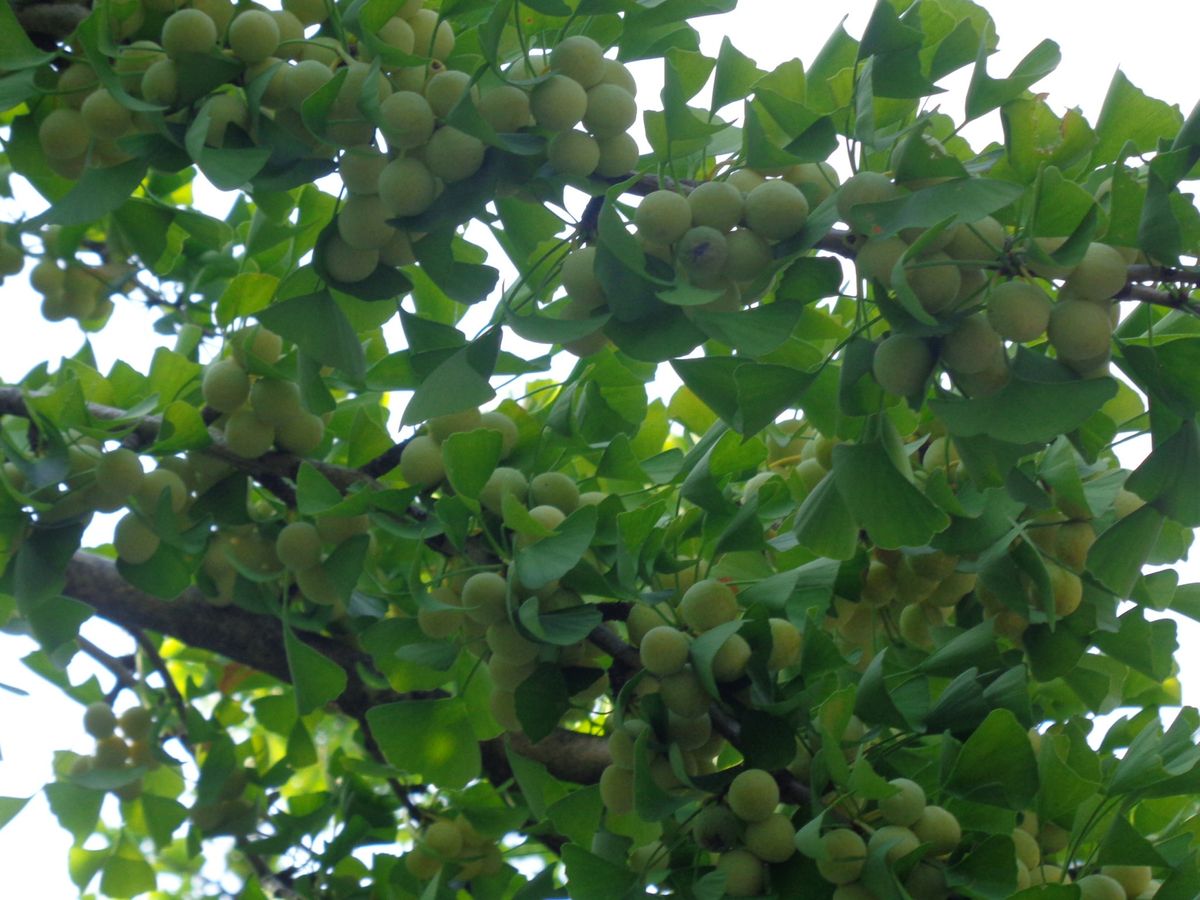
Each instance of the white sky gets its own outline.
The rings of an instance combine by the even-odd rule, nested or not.
[[[1135,5],[1064,0],[990,0],[1001,44],[989,67],[992,75],[1007,75],[1015,63],[1045,36],[1060,43],[1064,59],[1058,70],[1038,85],[1057,112],[1075,105],[1094,123],[1113,71],[1120,66],[1132,82],[1148,94],[1178,104],[1186,114],[1198,100],[1200,82],[1195,77],[1195,36],[1200,33],[1200,4],[1179,0],[1143,0]],[[22,698],[0,689],[0,796],[38,796],[0,835],[0,895],[54,900],[78,896],[65,873],[70,838],[52,818],[39,792],[50,776],[50,759],[54,750],[90,751],[90,740],[82,733],[79,708],[22,666],[18,659],[33,648],[30,641],[0,635],[0,683],[16,685],[30,693]],[[875,3],[870,0],[813,3],[805,0],[744,0],[733,14],[699,20],[704,52],[714,57],[724,35],[766,70],[793,56],[810,63],[824,41],[844,15],[848,32],[859,36]],[[41,360],[75,352],[82,336],[74,323],[47,324],[41,319],[33,295],[14,277],[3,286],[9,326],[0,331],[0,379],[11,384]],[[119,301],[112,323],[93,343],[103,371],[118,357],[144,371],[154,349],[153,318],[134,304]],[[91,639],[112,653],[127,653],[132,646],[123,632],[95,620],[86,629]],[[942,83],[952,91],[941,100],[948,113],[959,116],[968,69]],[[640,66],[637,75],[645,81],[638,102],[648,108],[657,103],[658,73]],[[994,113],[969,135],[977,147],[1000,134]],[[1192,668],[1191,688],[1185,671],[1185,696],[1192,704],[1200,702],[1199,672]],[[93,667],[77,663],[70,671],[77,682],[93,672]],[[1193,564],[1184,565],[1181,581],[1197,580]],[[1193,623],[1187,623],[1190,647],[1200,646]],[[13,213],[10,205],[0,207],[0,221]],[[111,685],[111,676],[100,674],[103,685]]]

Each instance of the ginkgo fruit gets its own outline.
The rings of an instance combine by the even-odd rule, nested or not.
[[[160,537],[135,514],[129,513],[119,520],[114,531],[113,544],[119,559],[134,566],[147,562],[159,549]]]
[[[721,854],[716,867],[717,871],[725,874],[725,894],[732,897],[751,897],[761,895],[764,885],[764,871],[763,862],[754,853],[744,849],[736,849]]]
[[[322,544],[320,536],[315,526],[309,522],[299,521],[290,523],[281,530],[276,539],[276,554],[283,566],[292,571],[300,571],[311,568],[321,562]]]
[[[1002,337],[1008,340],[1023,342],[1033,341],[1045,333],[1049,323],[1053,305],[1048,295],[1039,287],[1024,280],[1010,280],[997,285],[987,294],[987,318],[993,329]]]
[[[390,147],[401,149],[409,149],[421,146],[429,141],[434,132],[435,120],[433,108],[425,97],[413,91],[400,90],[392,93],[381,101],[379,109],[379,126]]]
[[[532,112],[529,94],[513,85],[505,84],[488,90],[482,93],[477,104],[480,115],[494,130],[500,133],[515,132],[522,128],[532,124]]]
[[[555,507],[566,514],[573,512],[579,504],[579,490],[574,480],[562,472],[546,472],[533,477],[529,484],[529,494],[531,502],[537,505],[547,505]]]
[[[233,359],[224,359],[211,364],[206,370],[202,383],[202,392],[206,404],[219,412],[231,413],[241,407],[250,395],[250,381],[247,372]]]
[[[1097,303],[1080,300],[1065,300],[1054,304],[1047,329],[1048,338],[1060,357],[1067,361],[1087,360],[1101,355],[1108,351],[1111,341],[1113,327],[1107,308]]]
[[[107,702],[97,701],[88,705],[85,709],[83,717],[83,728],[91,736],[99,740],[111,736],[114,732],[118,720],[112,708]]]
[[[895,333],[882,340],[876,349],[872,367],[873,375],[878,384],[888,393],[898,396],[910,396],[916,394],[924,385],[933,367],[934,358],[927,341],[918,336],[905,333]]]
[[[662,245],[671,245],[681,238],[692,225],[691,208],[686,198],[681,194],[668,190],[657,190],[644,197],[635,212],[634,223],[640,236],[649,242]]]
[[[688,659],[690,643],[685,633],[669,625],[660,625],[650,629],[642,636],[639,648],[640,658],[643,666],[651,673],[661,676],[670,675],[682,670]]]
[[[600,160],[600,148],[596,140],[592,135],[576,130],[565,130],[554,135],[547,146],[547,157],[549,164],[558,172],[569,177],[584,178],[595,172]]]
[[[957,818],[947,810],[940,806],[926,805],[917,820],[909,826],[913,832],[922,843],[931,845],[933,855],[937,856],[950,854],[959,844],[962,838],[962,830]]]
[[[747,228],[738,228],[725,235],[726,247],[726,260],[723,275],[737,282],[749,282],[762,275],[772,263],[773,259],[771,248],[764,239],[755,232]]]
[[[382,170],[379,180],[379,196],[391,214],[398,217],[412,217],[424,212],[432,206],[437,193],[436,183],[433,175],[423,162],[412,157],[404,157],[393,160]]]
[[[862,838],[855,832],[847,828],[838,828],[825,833],[821,838],[822,854],[816,861],[818,871],[825,880],[837,885],[844,885],[856,881],[861,874],[866,863],[867,847]]]
[[[769,180],[750,191],[745,198],[744,219],[748,227],[767,240],[783,240],[796,234],[803,226],[809,214],[809,206],[804,194],[794,185],[784,180]]]
[[[530,96],[530,106],[532,114],[539,127],[552,131],[560,131],[572,128],[581,122],[587,110],[587,92],[578,82],[563,75],[553,75],[535,87]]]
[[[732,589],[722,582],[712,579],[705,579],[694,584],[685,592],[679,604],[679,612],[684,621],[689,627],[698,632],[703,632],[734,619],[737,614],[737,601]]]
[[[173,12],[163,23],[161,34],[161,46],[169,57],[177,59],[185,54],[206,54],[215,48],[218,35],[216,23],[204,12],[198,9],[188,8]]]
[[[1080,298],[1092,301],[1103,301],[1112,298],[1124,288],[1128,278],[1126,261],[1119,251],[1112,247],[1101,243],[1090,243],[1083,257],[1066,279],[1065,287]]]
[[[637,108],[635,98],[625,89],[612,84],[599,83],[587,90],[587,105],[582,120],[583,126],[598,139],[614,137],[627,131],[637,119]]]
[[[258,418],[250,408],[241,408],[230,415],[225,426],[225,444],[232,453],[244,459],[254,459],[262,456],[270,450],[275,439],[275,431],[274,427]]]
[[[926,807],[926,796],[922,787],[911,779],[903,778],[894,778],[888,784],[897,789],[896,793],[880,799],[878,803],[879,811],[886,822],[893,825],[910,826],[920,818]]]
[[[836,203],[839,216],[842,221],[853,226],[854,209],[862,204],[877,203],[893,199],[903,194],[903,189],[897,186],[885,174],[869,171],[861,171],[852,176],[843,183],[838,193]]]
[[[430,489],[440,484],[446,478],[441,448],[433,438],[426,435],[419,435],[410,439],[401,454],[399,468],[402,476],[408,484],[424,489]]]
[[[725,798],[732,812],[745,822],[760,822],[765,820],[775,812],[780,800],[779,787],[771,773],[763,769],[751,768],[739,773],[730,784]]]

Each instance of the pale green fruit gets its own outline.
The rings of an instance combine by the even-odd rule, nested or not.
[[[869,238],[862,245],[856,254],[854,262],[859,277],[866,280],[877,280],[890,289],[892,285],[892,275],[894,268],[908,249],[908,244],[899,237],[893,236],[885,238]]]
[[[860,204],[881,202],[893,199],[901,195],[903,190],[891,182],[887,176],[877,172],[863,171],[852,176],[841,186],[837,198],[837,210],[842,221],[850,225],[854,208]]]
[[[950,895],[943,867],[924,862],[921,862],[910,871],[905,881],[905,888],[914,900],[945,900]]]
[[[307,522],[293,522],[284,527],[278,534],[275,547],[277,556],[284,567],[294,572],[311,568],[321,562],[321,538],[315,526]]]
[[[574,35],[561,40],[551,51],[549,59],[551,69],[574,80],[586,88],[592,87],[600,82],[605,74],[603,50],[596,41],[589,37],[581,35]]]
[[[706,714],[691,718],[682,717],[672,712],[668,714],[668,736],[671,742],[678,745],[680,749],[687,751],[697,750],[705,745],[710,739],[712,735],[712,725],[711,718]]]
[[[487,479],[484,489],[479,494],[479,502],[487,510],[499,516],[504,508],[504,494],[509,494],[523,504],[529,490],[529,483],[520,471],[503,466],[498,466]]]
[[[577,508],[579,501],[579,490],[573,479],[563,473],[557,472],[547,472],[535,476],[530,482],[530,498],[532,503],[539,505],[548,505],[556,508],[565,514],[569,514]]]
[[[444,126],[435,131],[425,147],[424,157],[430,172],[448,184],[469,178],[479,170],[485,158],[486,146],[477,138],[452,126]]]
[[[328,9],[324,0],[283,0],[283,7],[305,25],[313,25],[323,23],[328,15]]]
[[[158,535],[135,514],[129,513],[119,520],[114,530],[113,544],[119,559],[128,564],[139,565],[148,561],[158,550],[160,543]]]
[[[144,472],[140,458],[134,451],[124,448],[119,448],[103,454],[97,462],[95,470],[96,489],[101,492],[104,498],[112,500],[114,510],[133,494],[141,484],[144,477]]]
[[[726,261],[723,274],[736,282],[749,282],[762,275],[773,262],[771,248],[762,237],[752,230],[743,228],[734,230],[725,236],[726,244]]]
[[[1065,286],[1080,298],[1093,301],[1101,301],[1111,299],[1124,288],[1128,277],[1126,260],[1119,251],[1108,245],[1097,243],[1090,243],[1083,258],[1076,266],[1066,280]]]
[[[418,625],[424,634],[435,639],[442,639],[450,637],[456,633],[462,625],[463,613],[457,609],[437,609],[421,606],[418,610],[417,617]],[[432,599],[449,606],[461,607],[461,600],[451,588],[444,586],[434,587],[430,592]]]
[[[375,249],[360,249],[353,247],[344,240],[339,233],[334,233],[326,241],[323,248],[323,262],[330,277],[337,282],[352,283],[364,280],[374,272],[379,262],[379,251]]]
[[[763,175],[756,171],[751,169],[738,169],[731,172],[727,177],[727,182],[733,185],[737,188],[745,195],[755,188],[764,183],[766,179]]]
[[[333,78],[333,73],[327,64],[318,60],[308,59],[303,59],[290,71],[286,86],[287,90],[286,102],[291,109],[298,109],[305,99]]]
[[[295,382],[272,378],[260,378],[253,385],[250,392],[250,404],[256,415],[263,421],[276,427],[284,426],[290,419],[303,414],[299,387]]]
[[[600,797],[605,808],[615,815],[625,815],[631,813],[634,807],[634,785],[633,774],[631,770],[609,765],[602,771],[599,783]]]
[[[424,95],[436,117],[444,119],[469,91],[473,100],[477,98],[478,92],[471,83],[471,76],[466,72],[455,70],[443,70],[433,75],[424,86]]]
[[[501,436],[502,441],[501,452],[501,459],[507,458],[515,447],[519,439],[519,432],[516,424],[508,415],[496,410],[481,413],[479,427],[497,431]]]
[[[596,254],[595,246],[576,248],[564,258],[561,271],[562,284],[569,296],[577,302],[591,308],[603,305],[607,300],[594,270]]]
[[[533,123],[529,94],[515,86],[506,84],[484,91],[478,102],[478,109],[483,119],[498,133],[512,133]]]
[[[636,80],[628,68],[618,60],[605,58],[603,62],[603,74],[601,82],[615,85],[624,89],[632,96],[636,97],[638,86]]]
[[[431,207],[437,194],[437,187],[432,173],[421,161],[408,157],[395,159],[385,167],[379,178],[379,196],[393,216],[408,217],[419,215]]]
[[[391,240],[394,230],[388,222],[389,209],[377,194],[352,194],[345,199],[338,213],[336,221],[339,235],[346,244],[356,250],[379,250]]]
[[[1140,865],[1106,865],[1101,868],[1101,873],[1117,881],[1122,887],[1129,898],[1137,898],[1147,892],[1151,886],[1152,878],[1152,872],[1150,866]]]
[[[726,802],[737,817],[746,822],[760,822],[769,818],[775,811],[780,799],[779,788],[773,776],[763,769],[747,769],[736,776],[730,784],[726,797]]]
[[[705,286],[715,284],[723,274],[728,257],[728,246],[724,235],[716,229],[706,226],[696,226],[687,230],[677,243],[676,257],[681,267],[693,283]]]
[[[401,454],[399,466],[402,477],[408,484],[424,489],[430,489],[440,484],[445,479],[445,471],[440,447],[430,436],[419,435],[410,439]]]
[[[210,16],[198,9],[183,9],[172,13],[163,23],[161,35],[161,46],[170,58],[177,58],[184,54],[207,54],[215,48],[218,35],[216,24]]]
[[[67,108],[52,110],[41,123],[38,132],[40,147],[47,157],[57,160],[65,160],[80,157],[87,151],[91,137],[86,121],[79,111]]]
[[[795,185],[783,180],[771,180],[755,188],[746,195],[744,213],[745,224],[756,233],[768,240],[783,240],[798,233],[807,219],[809,211],[808,203],[804,195]]]
[[[324,439],[325,423],[320,417],[301,410],[299,414],[291,416],[283,424],[276,426],[276,441],[282,450],[301,456],[307,456],[316,450]]]
[[[876,350],[872,366],[874,378],[884,391],[893,395],[907,397],[915,394],[922,389],[933,367],[934,358],[927,342],[922,338],[912,334],[895,333],[881,341]]]
[[[659,625],[648,630],[641,640],[639,649],[642,665],[651,673],[660,676],[666,676],[681,671],[687,662],[690,648],[690,642],[686,634],[668,625]]]
[[[798,629],[790,621],[780,618],[770,618],[768,622],[772,641],[772,648],[767,663],[768,670],[778,670],[790,667],[796,663],[800,657],[802,642],[802,637]]]
[[[272,56],[260,62],[248,65],[243,79],[248,90],[258,89],[250,87],[263,78],[266,84],[260,95],[260,104],[266,109],[281,109],[287,106],[290,95],[291,66],[277,57]]]
[[[695,718],[708,712],[711,701],[703,686],[689,665],[680,671],[660,678],[659,693],[667,709],[682,717]]]
[[[221,93],[213,96],[205,102],[204,107],[209,113],[209,124],[205,139],[208,146],[219,147],[223,145],[229,126],[233,125],[245,130],[249,125],[248,110],[245,100],[239,95],[230,93]]]
[[[969,374],[976,374],[987,369],[997,355],[1003,352],[1003,342],[984,315],[976,314],[963,319],[955,327],[941,342],[941,361],[953,371]]]
[[[80,108],[80,113],[93,136],[102,140],[113,140],[127,133],[132,128],[132,113],[111,95],[107,89],[100,88],[88,95]]]
[[[711,804],[704,807],[697,815],[692,824],[692,835],[697,844],[707,850],[719,852],[732,849],[738,842],[742,826],[740,821],[725,805]]]
[[[922,843],[931,844],[933,856],[940,856],[949,854],[958,846],[962,838],[962,830],[957,818],[950,812],[939,806],[926,805],[920,817],[910,826],[913,832]]]
[[[299,58],[303,45],[305,26],[294,14],[286,10],[275,10],[270,13],[276,24],[279,32],[280,38],[276,53],[281,58],[294,60]]]
[[[1033,341],[1045,333],[1049,323],[1053,305],[1048,295],[1039,287],[1029,282],[1018,280],[1012,280],[997,285],[987,294],[987,313],[988,321],[999,335],[1008,340],[1023,342]]]
[[[732,589],[722,582],[712,579],[705,579],[694,584],[686,591],[679,605],[679,612],[685,623],[696,632],[703,632],[734,619],[738,610],[737,601]]]
[[[893,825],[909,826],[918,821],[926,807],[926,796],[922,787],[912,780],[905,778],[894,778],[888,784],[898,789],[897,793],[878,800],[879,811],[886,822]]]
[[[824,161],[815,163],[803,163],[788,168],[783,174],[784,179],[800,188],[809,202],[810,207],[814,208],[830,197],[840,184],[839,177],[831,165]]]
[[[141,83],[141,89],[142,97],[149,102],[169,106],[174,105],[178,98],[178,68],[176,63],[173,59],[167,58],[158,60],[149,67],[143,75]]]
[[[279,25],[268,11],[252,9],[238,14],[230,24],[227,35],[228,44],[234,55],[247,64],[258,63],[273,55],[278,47],[280,39]]]
[[[717,863],[716,870],[725,874],[725,894],[731,897],[749,897],[761,894],[764,886],[764,869],[762,861],[753,853],[748,850],[732,850],[721,855]]]
[[[440,19],[439,14],[433,9],[420,9],[410,16],[404,16],[413,28],[414,36],[414,52],[420,55],[427,55],[437,60],[443,61],[453,52],[455,44],[455,35],[449,21]]]
[[[735,681],[744,675],[752,654],[749,644],[738,633],[727,638],[713,658],[712,663],[713,676],[716,681],[724,683]]]
[[[249,377],[245,370],[232,359],[225,359],[212,364],[206,369],[202,384],[202,393],[206,404],[221,413],[231,413],[241,407],[249,397],[250,387]]]
[[[581,122],[587,110],[587,92],[579,83],[563,75],[553,75],[535,87],[530,98],[531,112],[539,127],[552,131],[560,131],[572,128]]]
[[[496,655],[492,655],[488,662],[489,675],[495,688],[507,691],[515,691],[533,672],[536,667],[532,662],[521,662]]]
[[[1109,350],[1112,336],[1112,324],[1107,308],[1099,304],[1080,300],[1067,300],[1054,305],[1047,330],[1048,338],[1061,359],[1068,361],[1086,360],[1101,356]]]
[[[595,138],[579,130],[566,130],[555,134],[551,139],[547,148],[547,159],[552,168],[561,174],[572,177],[584,178],[595,172],[600,160],[600,148]]]
[[[621,134],[608,138],[599,140],[600,158],[596,168],[596,174],[610,178],[621,177],[637,169],[640,158],[640,153],[636,140],[628,134]]]
[[[957,260],[976,262],[989,262],[998,259],[1005,247],[1007,236],[1004,226],[991,216],[987,216],[979,220],[963,224],[955,230],[951,239],[944,249],[949,256]]]
[[[488,625],[486,633],[486,643],[495,655],[518,664],[530,664],[537,658],[540,648],[538,644],[524,638],[513,625],[506,622]]]
[[[1011,832],[1017,859],[1025,865],[1027,869],[1033,870],[1038,866],[1041,860],[1041,851],[1035,839],[1025,829],[1017,828]]]
[[[637,108],[635,98],[624,89],[615,85],[600,83],[587,91],[587,105],[582,121],[585,128],[598,139],[611,138],[626,132],[633,125],[637,118]]]
[[[773,813],[764,820],[748,824],[745,830],[744,839],[745,847],[761,860],[772,863],[784,862],[795,853],[795,828],[788,817],[780,813]]]
[[[435,120],[433,108],[425,97],[413,91],[399,90],[381,100],[379,126],[392,149],[411,149],[426,144],[434,134]]]
[[[496,624],[507,620],[507,583],[503,576],[493,572],[485,572],[472,575],[466,582],[461,593],[462,605],[467,615],[475,621],[485,625]]]
[[[1091,874],[1079,879],[1076,883],[1080,891],[1081,900],[1127,900],[1127,895],[1121,884],[1112,878],[1103,874]]]
[[[135,498],[142,510],[152,516],[156,514],[162,494],[166,490],[171,511],[175,513],[182,512],[187,505],[189,498],[187,486],[178,474],[164,467],[160,467],[144,475],[136,489]]]
[[[260,457],[269,451],[274,443],[275,435],[274,427],[258,418],[250,408],[242,408],[232,413],[226,422],[224,435],[227,448],[235,455],[245,459],[254,459]]]
[[[957,265],[948,255],[940,251],[924,255],[907,263],[905,272],[908,284],[925,310],[934,315],[952,308],[958,297],[962,281],[960,270]]]
[[[742,192],[727,182],[704,182],[696,187],[687,197],[691,210],[692,223],[696,226],[708,226],[721,232],[730,231],[741,221],[745,202]]]
[[[657,190],[646,196],[637,208],[634,218],[635,227],[642,238],[653,244],[668,245],[673,244],[685,234],[692,225],[691,208],[687,200],[683,195],[667,190]]]
[[[88,705],[85,709],[83,717],[83,726],[86,733],[99,740],[109,737],[113,734],[117,724],[117,718],[109,703],[98,701]]]
[[[78,110],[84,101],[99,84],[99,79],[94,70],[89,64],[82,62],[73,62],[60,73],[56,85],[56,89],[60,95],[60,100],[70,108]]]
[[[846,885],[858,879],[865,865],[867,848],[862,838],[855,832],[845,828],[838,828],[825,833],[821,838],[823,854],[817,860],[818,871],[825,880],[837,885]]]
[[[877,847],[889,845],[884,855],[889,863],[893,863],[914,851],[920,846],[920,842],[913,832],[906,827],[895,825],[886,825],[877,829],[871,836],[868,842],[868,852],[873,851]]]

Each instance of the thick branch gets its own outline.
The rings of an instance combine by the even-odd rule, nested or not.
[[[122,579],[111,562],[92,554],[78,553],[68,565],[63,593],[92,607],[99,615],[121,626],[159,632],[290,683],[291,675],[284,649],[281,621],[273,617],[254,614],[235,607],[215,608],[194,588],[170,602],[145,594]],[[509,736],[514,750],[544,764],[556,777],[577,783],[595,783],[610,760],[605,742],[600,738],[561,730],[535,744],[520,736]],[[342,712],[363,724],[367,710],[379,703],[439,696],[440,692],[398,695],[388,692],[372,692],[364,683],[359,672],[374,668],[370,657],[335,640],[308,632],[297,632],[300,638],[343,668],[347,676],[347,687],[336,703]],[[481,743],[487,773],[504,781],[512,776],[501,738]]]
[[[18,21],[22,27],[31,37],[44,36],[59,40],[70,36],[91,11],[86,5],[76,3],[38,2],[18,7],[16,13]]]

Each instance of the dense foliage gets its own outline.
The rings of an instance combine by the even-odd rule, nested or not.
[[[76,843],[67,865],[82,893],[202,896],[214,854],[243,879],[242,897],[739,897],[1191,900],[1200,894],[1200,714],[1178,706],[1175,624],[1161,610],[1200,617],[1200,591],[1173,572],[1200,524],[1200,322],[1193,299],[1200,214],[1178,185],[1198,173],[1200,117],[1146,96],[1118,72],[1096,123],[1030,92],[1059,60],[1053,41],[1039,43],[1006,78],[987,72],[996,39],[988,14],[968,0],[881,0],[860,39],[838,28],[816,59],[762,71],[726,39],[716,59],[702,55],[688,18],[730,10],[736,0],[285,0],[282,11],[216,0],[95,0],[91,7],[0,5],[0,128],[8,189],[28,184],[49,202],[45,212],[3,225],[0,266],[40,292],[44,317],[99,332],[117,303],[150,303],[173,343],[143,373],[124,363],[100,373],[88,345],[0,389],[0,623],[40,642],[26,663],[81,703],[94,754],[60,753],[46,797]],[[78,634],[93,614],[130,630],[137,657],[116,660]],[[947,74],[972,66],[962,122],[928,103]],[[69,683],[64,666],[81,649],[112,669],[117,687]],[[641,96],[625,62],[662,59],[662,103]],[[237,198],[224,221],[192,204],[199,175]],[[1004,143],[973,149],[960,127],[986,115],[1003,123]],[[1147,433],[1153,450],[1133,473],[1119,467],[1113,446]],[[112,545],[82,548],[93,515],[120,512]],[[647,396],[663,365],[683,384],[666,403]],[[487,233],[507,256],[504,279],[478,241]],[[1091,716],[1132,707],[1102,734]],[[564,378],[548,375],[563,353],[576,360]],[[0,822],[25,801],[0,799]]]

